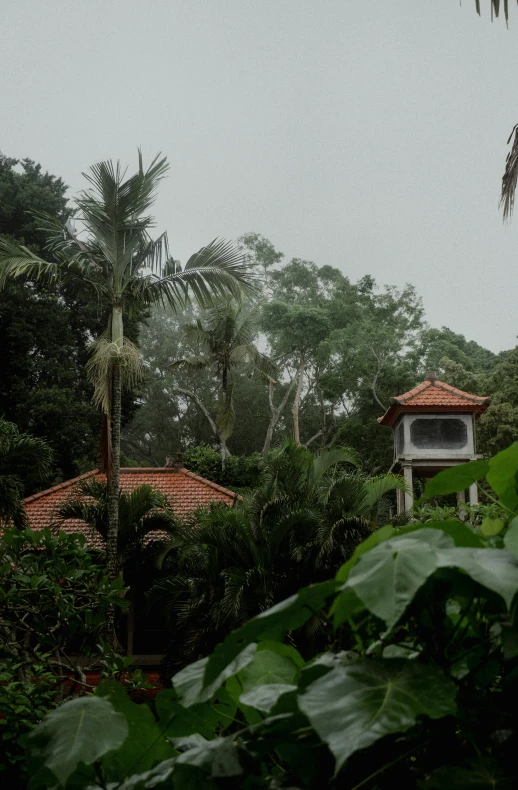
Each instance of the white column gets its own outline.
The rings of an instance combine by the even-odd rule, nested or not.
[[[469,487],[469,501],[471,505],[477,505],[478,503],[478,487],[476,482]]]
[[[409,464],[405,464],[403,467],[403,473],[405,482],[408,487],[412,493],[405,492],[404,496],[405,512],[411,510],[413,506],[413,479],[412,466]]]
[[[402,513],[404,513],[405,509],[404,492],[403,491],[398,489],[396,492],[397,512],[398,515]]]

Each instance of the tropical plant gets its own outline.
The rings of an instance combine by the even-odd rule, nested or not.
[[[131,569],[130,576],[135,574],[142,563],[147,537],[152,533],[165,533],[171,530],[175,522],[174,515],[164,495],[149,484],[143,484],[130,491],[119,490],[118,503],[119,524],[117,550],[117,570]],[[82,521],[106,541],[109,527],[109,491],[106,481],[93,478],[88,478],[75,485],[72,494],[57,508],[55,524],[59,529],[67,519],[76,519]]]
[[[249,790],[253,788],[313,790],[317,787],[388,790],[396,786],[411,790],[449,790],[469,788],[511,790],[518,782],[515,700],[518,681],[518,443],[489,461],[475,462],[440,473],[428,483],[425,498],[451,493],[485,477],[498,504],[513,517],[507,529],[488,537],[458,520],[412,524],[400,531],[388,525],[370,534],[331,580],[307,587],[233,631],[209,656],[190,665],[172,677],[173,688],[158,693],[152,715],[148,705],[134,706],[115,683],[106,683],[90,698],[66,703],[46,717],[28,739],[28,761],[31,771],[31,788],[47,787],[134,790],[198,787]],[[304,660],[292,640],[317,611],[337,640],[327,651]],[[346,635],[350,649],[340,649]]]
[[[34,481],[44,481],[49,475],[52,468],[53,453],[47,443],[43,440],[20,432],[15,424],[4,420],[0,418],[0,525],[6,525],[11,523],[19,527],[27,526],[27,518],[23,507],[24,487],[22,480],[30,478]]]
[[[0,539],[0,680],[0,768],[5,770],[5,787],[24,787],[19,777],[20,763],[23,752],[20,740],[40,720],[44,713],[69,694],[88,687],[84,672],[97,652],[96,646],[109,606],[125,606],[121,594],[124,590],[121,579],[109,581],[101,561],[101,553],[85,547],[84,537],[80,535],[54,534],[48,529],[38,532],[27,529],[10,528],[4,531]]]
[[[275,366],[266,356],[259,351],[253,342],[258,332],[259,307],[245,308],[234,300],[227,298],[205,311],[204,315],[195,322],[184,327],[185,337],[200,346],[201,354],[177,360],[172,363],[171,369],[183,367],[190,370],[209,369],[213,371],[219,380],[219,404],[214,421],[205,407],[204,412],[211,425],[214,437],[220,446],[222,468],[225,468],[225,459],[229,454],[227,442],[231,435],[235,424],[235,415],[233,399],[234,380],[233,375],[236,369],[241,369],[250,376],[262,378],[267,381],[275,375]]]
[[[105,467],[109,480],[109,524],[106,555],[107,567],[112,578],[116,576],[117,558],[118,503],[120,476],[121,386],[133,387],[143,375],[139,350],[124,336],[124,317],[156,303],[168,304],[176,311],[183,309],[191,296],[199,304],[205,304],[213,298],[231,294],[237,298],[252,288],[239,252],[224,241],[214,241],[190,257],[183,269],[169,254],[166,233],[153,240],[149,234],[154,224],[153,218],[147,213],[154,201],[158,185],[168,169],[166,158],[156,157],[145,171],[140,151],[138,172],[128,178],[120,165],[108,161],[95,164],[85,176],[91,186],[76,199],[76,217],[86,232],[86,241],[80,240],[70,223],[65,226],[51,216],[42,216],[41,221],[48,238],[47,249],[49,260],[43,259],[26,248],[5,238],[0,239],[0,288],[11,278],[39,280],[52,287],[65,277],[77,277],[90,286],[93,295],[105,297],[111,307],[108,324],[103,334],[94,341],[87,371],[94,386],[94,400],[103,410],[102,444]]]
[[[176,666],[209,650],[231,629],[255,614],[268,608],[303,585],[325,579],[352,555],[356,547],[387,514],[386,493],[405,487],[402,478],[393,474],[367,479],[355,467],[359,460],[354,452],[343,447],[314,454],[292,441],[269,455],[264,461],[261,485],[232,508],[217,506],[194,514],[192,521],[179,525],[175,533],[165,544],[160,561],[166,575],[155,583],[150,593],[150,602],[174,616],[174,636],[168,656],[169,663]],[[318,617],[303,637],[311,642],[320,639]]]

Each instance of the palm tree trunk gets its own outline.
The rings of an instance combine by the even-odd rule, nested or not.
[[[297,386],[293,406],[293,418],[294,440],[297,444],[300,444],[299,417],[299,408],[304,372],[305,362],[304,353],[302,353],[297,372]]]
[[[121,376],[119,364],[114,364],[111,371],[112,383],[111,418],[112,442],[112,465],[108,475],[109,492],[108,497],[108,523],[106,545],[106,565],[109,579],[114,580],[118,574],[118,531],[119,509],[120,467],[121,406]],[[123,330],[122,307],[114,306],[112,313],[111,341],[121,347],[123,343]],[[115,608],[112,604],[108,610],[105,626],[105,640],[114,645],[116,639],[115,632]]]
[[[224,364],[222,374],[222,410],[223,414],[226,414],[228,391],[228,368]],[[225,459],[228,453],[228,450],[226,444],[226,438],[224,435],[220,437],[221,465],[223,471],[225,468]],[[220,427],[220,434],[222,429]]]

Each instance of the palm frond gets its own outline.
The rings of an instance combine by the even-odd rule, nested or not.
[[[205,369],[210,367],[211,361],[202,356],[189,356],[175,361],[169,364],[168,368],[173,369],[185,368],[191,370]]]
[[[11,241],[4,237],[0,237],[0,289],[4,288],[8,279],[15,279],[36,280],[48,284],[54,284],[59,280],[60,268],[56,262],[48,262],[36,255],[27,248]]]
[[[276,375],[276,368],[273,362],[265,355],[256,349],[254,345],[249,344],[247,345],[238,345],[233,348],[229,357],[231,364],[243,366],[243,372],[249,376],[269,381]]]
[[[242,253],[230,243],[222,240],[215,240],[189,258],[183,270],[179,264],[175,263],[173,272],[161,278],[147,278],[146,287],[149,303],[166,302],[175,310],[184,307],[187,299],[192,297],[196,303],[204,307],[214,304],[215,300],[231,296],[240,301],[243,295],[252,296],[257,292],[257,286],[254,281],[255,277],[249,271],[243,260]]]
[[[344,448],[335,448],[323,450],[315,455],[308,476],[308,487],[310,491],[320,482],[322,478],[329,470],[334,469],[343,464],[351,465],[355,467],[360,467],[360,461],[358,453],[352,448],[342,447]]]
[[[503,215],[504,219],[509,218],[513,214],[515,195],[518,179],[518,123],[513,129],[508,139],[507,144],[509,145],[514,136],[511,149],[507,155],[505,171],[502,180],[502,184],[500,202],[500,207],[503,207]]]
[[[399,490],[409,492],[409,489],[402,477],[391,473],[386,474],[366,479],[364,485],[365,490],[364,509],[364,513],[370,513],[382,497],[389,492]]]
[[[0,525],[4,527],[12,524],[20,529],[28,526],[28,518],[24,508],[22,500],[23,494],[23,483],[13,475],[4,475],[0,474]]]
[[[498,18],[500,11],[501,4],[501,0],[490,0],[491,6],[491,17],[493,20],[493,17]],[[504,16],[507,24],[508,21],[509,11],[509,0],[503,0]],[[475,7],[478,14],[480,17],[481,13],[480,0],[475,0]]]
[[[236,417],[234,407],[234,403],[233,394],[234,386],[231,381],[227,387],[226,395],[221,394],[219,399],[218,408],[216,414],[216,424],[220,438],[225,441],[229,438],[233,431]]]
[[[106,333],[90,345],[90,357],[87,363],[86,368],[88,378],[94,387],[94,393],[93,400],[107,415],[111,415],[111,372],[115,365],[119,366],[121,375],[122,385],[129,390],[137,387],[144,375],[144,367],[141,352],[128,338],[124,338],[122,344],[108,340]]]
[[[16,470],[24,466],[30,466],[33,473],[36,477],[42,479],[48,476],[52,470],[53,454],[51,448],[43,439],[19,432],[18,427],[13,423],[0,419],[0,474],[15,474]]]

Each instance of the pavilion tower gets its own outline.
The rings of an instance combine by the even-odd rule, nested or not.
[[[413,477],[432,477],[444,468],[481,458],[476,454],[475,435],[475,422],[491,403],[490,398],[469,394],[439,380],[434,373],[430,373],[425,381],[406,393],[390,399],[388,411],[377,420],[380,424],[392,427],[394,436],[394,459],[392,471],[403,473],[406,483],[413,492]],[[397,491],[397,512],[401,513],[412,508],[413,494]],[[469,487],[469,500],[472,505],[478,503],[478,492],[476,483]],[[459,503],[465,501],[465,491],[457,495]]]

